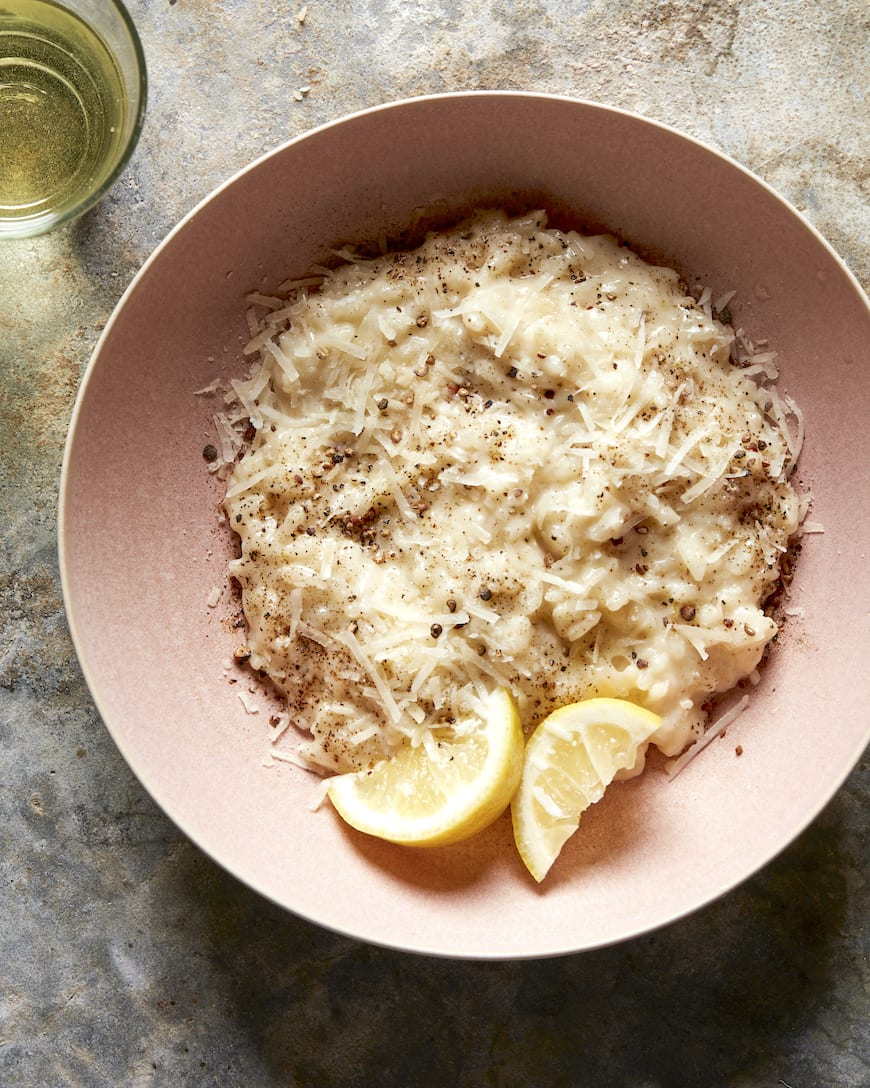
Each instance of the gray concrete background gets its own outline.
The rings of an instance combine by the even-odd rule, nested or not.
[[[0,1042],[0,1084],[12,1086],[443,1086],[855,1088],[869,1084],[866,814],[870,763],[867,757],[813,826],[754,879],[688,920],[619,947],[543,962],[478,964],[427,960],[373,948],[305,924],[268,904],[213,865],[157,810],[119,756],[92,706],[69,640],[60,599],[56,558],[56,500],[62,448],[77,386],[99,332],[134,272],[177,219],[237,168],[292,135],[361,107],[419,93],[476,88],[527,89],[571,94],[641,111],[712,143],[755,171],[806,213],[866,285],[870,279],[867,107],[870,16],[867,0],[692,0],[654,3],[649,0],[358,0],[131,0],[150,66],[149,118],[135,158],[111,196],[86,218],[40,240],[0,243]]]

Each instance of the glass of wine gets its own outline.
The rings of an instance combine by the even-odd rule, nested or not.
[[[0,239],[39,235],[91,208],[109,189],[123,170],[135,146],[143,123],[147,91],[146,67],[141,43],[131,18],[118,0],[0,0]]]

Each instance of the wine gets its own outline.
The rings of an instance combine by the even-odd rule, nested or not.
[[[55,218],[76,207],[106,181],[120,158],[128,107],[126,86],[117,62],[103,38],[74,13],[50,0],[0,0],[0,226],[50,215]]]

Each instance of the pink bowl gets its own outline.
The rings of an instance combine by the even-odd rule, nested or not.
[[[149,792],[186,834],[235,876],[300,916],[362,939],[419,952],[479,958],[531,957],[586,949],[634,936],[691,912],[750,876],[807,826],[843,782],[868,742],[870,611],[863,570],[868,526],[870,307],[859,286],[823,239],[773,191],[732,161],[662,125],[596,104],[534,94],[482,92],[417,99],[372,109],[314,130],[267,155],[223,185],[178,225],[142,268],[106,326],[79,392],[63,466],[60,524],[61,569],[67,613],[81,665],[100,713],[123,755]],[[798,474],[825,533],[807,537],[790,596],[794,609],[744,716],[671,783],[656,765],[640,778],[615,787],[589,813],[544,886],[534,886],[516,855],[507,818],[470,843],[421,853],[366,839],[345,828],[328,808],[311,812],[311,778],[289,765],[265,769],[268,710],[248,714],[223,669],[238,642],[224,567],[232,546],[216,520],[221,488],[205,469],[203,446],[213,440],[214,401],[193,391],[243,370],[245,293],[305,272],[334,245],[402,233],[419,209],[448,213],[494,199],[538,203],[600,226],[721,293],[736,287],[735,322],[779,352],[782,386],[806,411],[807,439]]]

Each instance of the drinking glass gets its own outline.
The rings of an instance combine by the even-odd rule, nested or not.
[[[39,235],[89,209],[107,192],[121,174],[137,142],[144,118],[147,90],[146,67],[142,47],[131,17],[118,0],[0,0],[0,239]]]

